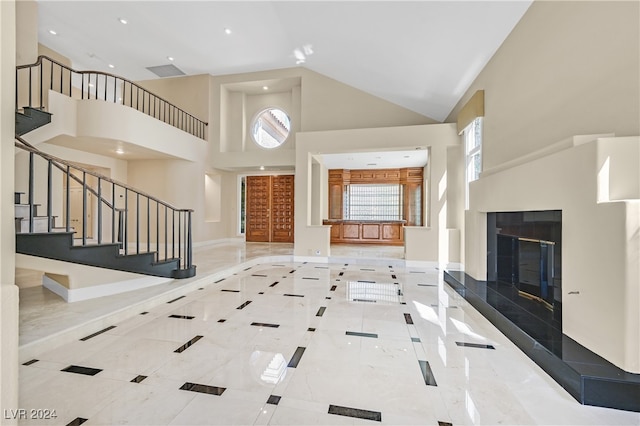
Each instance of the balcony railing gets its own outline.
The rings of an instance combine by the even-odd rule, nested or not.
[[[202,139],[206,139],[206,129],[208,124],[169,102],[161,97],[154,94],[135,83],[119,76],[99,71],[77,71],[46,56],[41,55],[35,63],[16,67],[16,96],[15,103],[16,111],[25,106],[35,108],[46,109],[49,90],[77,99],[95,99],[125,105]]]
[[[179,259],[178,269],[185,270],[192,269],[192,210],[177,208],[150,195],[95,172],[42,152],[17,136],[15,146],[28,154],[28,168],[16,169],[16,173],[27,173],[27,176],[16,176],[16,180],[22,182],[28,208],[28,225],[23,232],[54,232],[56,214],[62,214],[65,223],[57,230],[67,232],[74,232],[74,245],[85,246],[107,243],[117,243],[121,245],[121,254],[155,253],[155,262]],[[37,219],[44,219],[43,230],[36,230]],[[39,206],[45,208],[38,217]]]

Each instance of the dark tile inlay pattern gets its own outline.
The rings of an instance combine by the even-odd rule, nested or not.
[[[328,296],[327,296],[324,298],[329,300],[332,298]]]
[[[287,367],[296,368],[306,348],[304,347],[298,347],[295,352],[290,361]]]
[[[376,283],[375,281],[359,280],[356,282],[361,283]]]
[[[449,422],[438,421],[438,426],[453,426],[453,424]]]
[[[356,332],[346,331],[345,334],[351,336],[365,337],[372,338],[378,338],[378,334],[372,333]]]
[[[304,295],[292,294],[285,293],[284,296],[295,297],[304,297]]]
[[[249,268],[245,268],[244,271],[247,271],[251,269],[251,267],[247,267]]]
[[[227,320],[225,319],[220,319],[219,318],[218,323],[223,323]]]
[[[396,275],[394,274],[391,275],[392,279],[397,279]]]
[[[304,277],[301,279],[312,280],[319,280],[319,278],[315,277]]]
[[[428,362],[426,361],[418,360],[419,364],[422,371],[423,377],[426,385],[433,386],[437,386],[437,384],[435,378]]]
[[[276,281],[269,286],[269,287],[273,287],[279,283],[279,281]]]
[[[167,302],[168,303],[172,303],[176,301],[186,297],[185,295],[178,297],[172,300]]]
[[[331,414],[344,416],[363,419],[381,422],[382,417],[381,412],[359,409],[334,405],[330,405],[328,410],[328,414]]]
[[[79,417],[77,417],[66,425],[67,426],[78,426],[88,421],[88,419]]]
[[[352,301],[357,302],[365,302],[376,303],[376,301],[375,300],[363,299],[354,298],[353,300],[352,298]]]
[[[428,284],[420,283],[416,285],[419,285],[417,286],[433,287],[437,287],[437,284]]]
[[[341,272],[337,275],[339,276],[343,276],[344,274],[344,272]]]
[[[97,374],[103,370],[94,368],[80,366],[72,365],[71,365],[67,367],[61,370],[61,371],[65,372],[69,372],[79,374],[93,376]]]
[[[139,314],[141,315],[146,315],[150,312],[146,311],[141,313]]]
[[[316,266],[315,269],[329,269],[328,267],[322,266]]]
[[[190,320],[195,318],[194,316],[182,315],[177,315],[173,314],[168,317],[170,318],[183,319],[187,319]]]
[[[330,288],[330,291],[335,291],[337,287],[338,286],[334,285]]]
[[[258,322],[252,322],[251,325],[254,326],[262,327],[277,328],[279,327],[279,324],[264,323]]]
[[[225,289],[221,289],[222,292],[229,292],[238,293],[241,291],[237,290]]]
[[[289,272],[290,274],[295,273],[295,270],[292,270]]]
[[[375,271],[375,269],[369,268],[362,268],[359,270],[364,271]]]
[[[146,379],[148,377],[143,375],[138,375],[138,376],[131,380],[130,382],[135,383],[139,383]]]
[[[421,342],[420,338],[414,337],[412,337],[411,340],[413,342]]]
[[[404,313],[404,316],[406,324],[414,324],[413,320],[412,319],[411,314],[408,313]]]
[[[87,336],[84,337],[79,340],[84,341],[85,341],[90,339],[96,336],[106,332],[116,327],[117,326],[111,326],[104,329]]]
[[[316,330],[316,328],[311,328],[310,326],[307,331],[311,332],[315,332]]]
[[[214,284],[219,283],[225,280],[225,278],[221,278],[223,279],[220,279],[214,282]]]
[[[316,316],[321,317],[322,317],[326,309],[327,308],[323,306],[322,308],[321,306],[316,314]]]
[[[263,295],[264,293],[265,292],[260,292],[257,294]]]
[[[194,344],[204,336],[198,335],[174,351],[176,353],[181,353]]]
[[[178,389],[185,390],[195,392],[202,393],[219,396],[223,394],[226,389],[227,388],[214,386],[186,382]]]
[[[235,309],[241,310],[242,309],[251,303],[252,301],[248,300],[250,301],[247,301],[242,304]]]
[[[491,345],[483,344],[470,343],[464,342],[460,342],[456,341],[456,344],[459,346],[469,347],[476,348],[491,349],[495,349],[495,347]]]
[[[270,395],[267,401],[267,404],[278,405],[279,402],[281,398],[281,396],[274,395]]]
[[[31,360],[26,362],[21,365],[26,366],[27,366],[35,363],[39,361],[38,359],[33,359]]]
[[[261,274],[253,274],[250,276],[257,277],[267,277],[267,275]]]

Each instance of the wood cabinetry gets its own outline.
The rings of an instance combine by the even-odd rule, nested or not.
[[[356,243],[403,244],[403,226],[422,226],[424,210],[423,183],[423,167],[410,168],[359,170],[335,169],[329,170],[328,177],[328,220],[323,223],[331,225],[331,243]],[[348,208],[349,185],[359,184],[395,184],[403,186],[402,197],[402,219],[394,221],[356,220],[345,216],[345,212]]]

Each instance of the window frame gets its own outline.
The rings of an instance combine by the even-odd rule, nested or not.
[[[482,117],[476,117],[473,121],[466,126],[463,132],[465,159],[465,210],[469,210],[469,191],[470,183],[479,179],[483,169],[482,164],[482,150],[483,122]]]

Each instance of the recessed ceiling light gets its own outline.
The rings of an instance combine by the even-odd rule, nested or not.
[[[225,34],[230,35],[232,33],[231,29],[227,28],[224,29]]]
[[[265,91],[269,89],[269,87],[265,85],[266,86],[261,87],[264,89],[262,90],[266,90]]]
[[[49,30],[49,33],[52,35],[57,35],[57,32],[54,30]]]
[[[126,25],[128,22],[128,20],[124,18],[118,18],[118,21],[122,24]]]
[[[112,64],[108,64],[108,67],[113,69],[114,68],[116,67]]]
[[[265,170],[265,167],[264,166],[260,166],[259,170],[260,169],[261,170]]]
[[[174,61],[174,57],[170,56],[167,56],[167,59],[170,61]]]
[[[124,150],[121,148],[117,148],[115,152],[118,154],[124,154]]]

